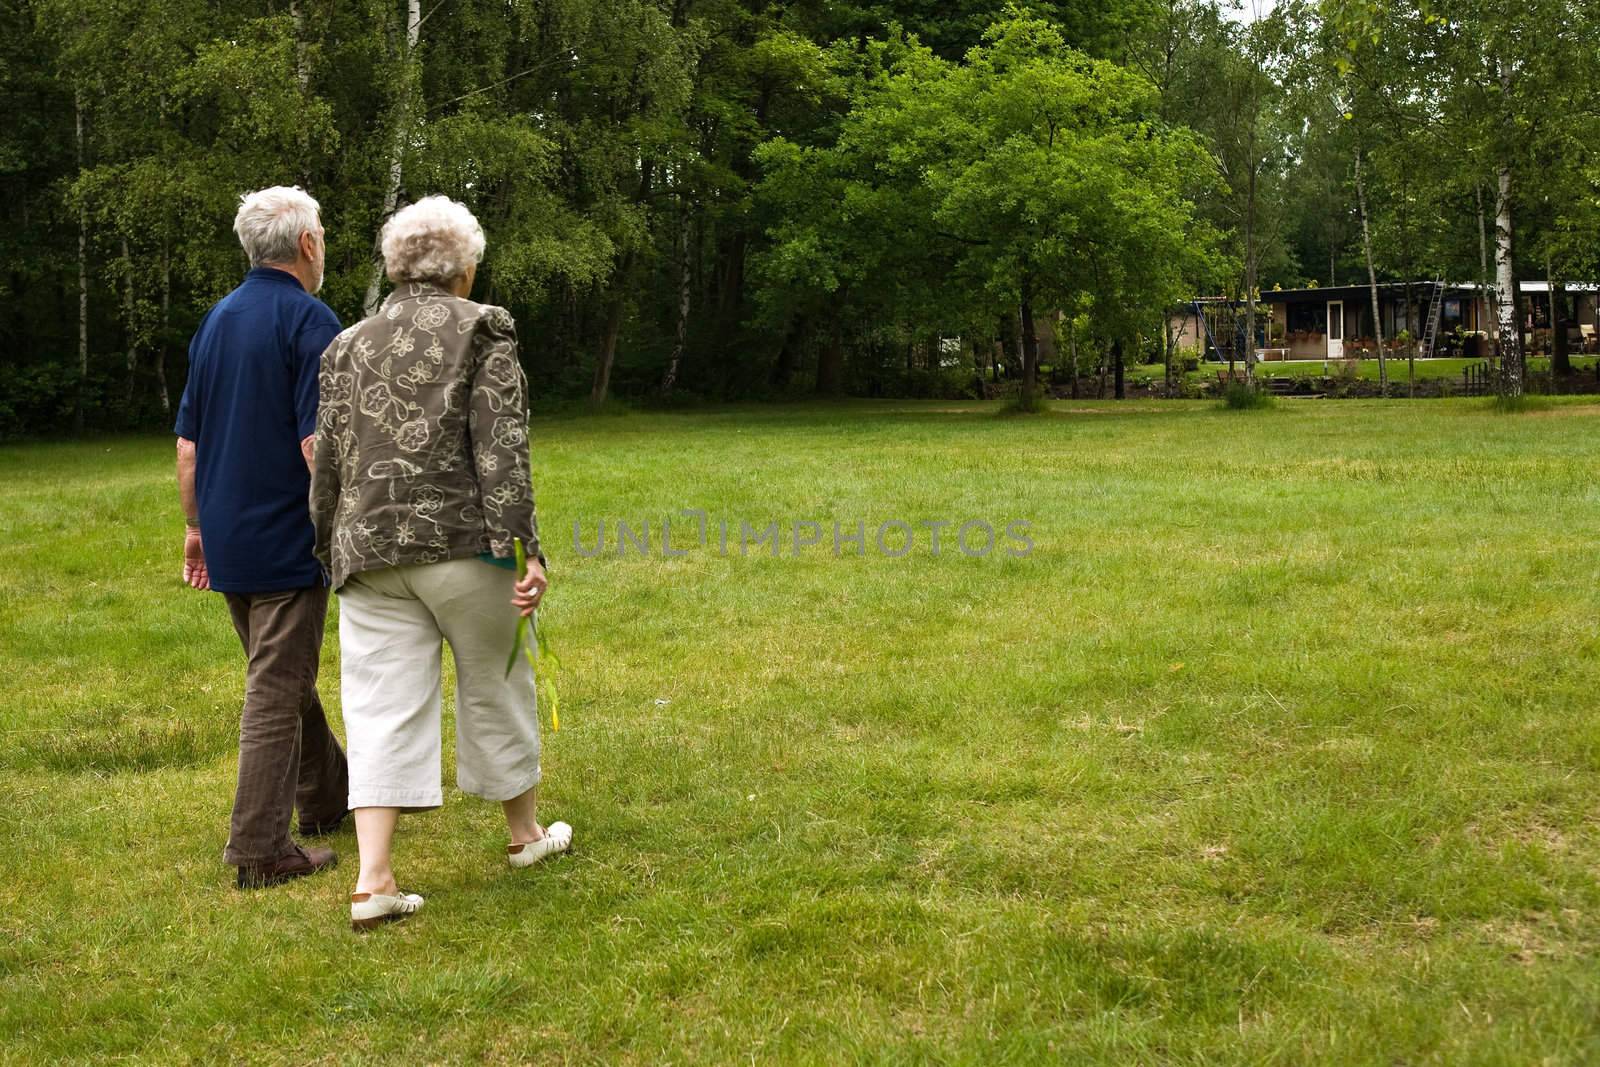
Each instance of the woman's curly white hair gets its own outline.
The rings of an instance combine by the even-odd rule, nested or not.
[[[429,282],[446,285],[463,276],[469,268],[482,260],[486,239],[480,225],[467,207],[442,195],[424,198],[395,213],[384,225],[381,234],[381,248],[387,275],[394,283]]]

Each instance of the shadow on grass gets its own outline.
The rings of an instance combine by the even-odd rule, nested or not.
[[[925,420],[931,423],[962,419],[986,419],[1032,413],[1057,418],[1085,415],[1104,417],[1145,418],[1192,412],[1203,403],[1199,401],[1134,399],[1120,401],[1095,398],[1072,399],[1040,397],[1036,412],[1026,413],[1017,410],[1015,401],[968,399],[885,399],[855,398],[714,404],[684,409],[622,406],[598,416],[584,404],[542,410],[534,413],[534,424],[575,423],[592,422],[597,426],[616,424],[608,415],[632,415],[638,418],[628,427],[643,432],[654,426],[671,425],[680,418],[684,425],[733,423],[763,427],[816,427],[819,423],[836,424],[843,419]]]
[[[1497,414],[1513,414],[1551,411],[1556,405],[1550,397],[1525,394],[1514,396],[1497,395],[1488,399],[1486,409]]]
[[[1037,415],[1048,414],[1051,410],[1049,402],[1044,396],[1038,395],[1025,399],[1020,393],[1008,398],[1002,402],[997,412],[999,416],[1006,417],[1024,415]]]
[[[0,755],[0,767],[16,770],[46,770],[59,773],[108,773],[194,766],[210,763],[229,754],[236,746],[235,724],[230,721],[150,720],[130,722],[113,714],[94,724],[68,724],[56,730],[20,734]]]

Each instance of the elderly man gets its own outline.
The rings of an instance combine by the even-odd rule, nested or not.
[[[345,754],[328,726],[315,688],[329,592],[314,553],[314,532],[309,513],[310,467],[317,418],[319,356],[341,329],[335,314],[314,296],[323,280],[324,246],[318,203],[299,188],[275,187],[244,195],[233,226],[252,266],[241,285],[207,311],[191,344],[189,375],[176,420],[178,482],[187,524],[182,577],[192,588],[222,592],[248,660],[241,722],[238,781],[225,855],[242,889],[276,884],[336,865],[332,849],[299,846],[288,835],[291,811],[298,808],[302,836],[332,832],[347,816],[348,774]]]

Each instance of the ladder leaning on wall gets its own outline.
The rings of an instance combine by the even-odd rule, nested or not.
[[[1421,347],[1421,358],[1431,358],[1435,355],[1439,329],[1441,322],[1444,285],[1441,278],[1432,282],[1433,289],[1428,312],[1427,323]]]

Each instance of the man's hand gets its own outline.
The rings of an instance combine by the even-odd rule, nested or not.
[[[512,602],[524,617],[531,616],[541,600],[544,592],[548,585],[548,580],[542,564],[536,559],[528,559],[527,564],[527,574],[515,582]]]
[[[190,527],[186,532],[183,553],[184,560],[182,573],[184,582],[196,590],[205,591],[210,589],[210,581],[205,559],[200,530]]]
[[[197,447],[195,441],[179,436],[176,440],[176,470],[181,507],[184,515],[188,517],[183,554],[184,558],[182,574],[185,583],[197,590],[209,590],[210,584],[199,528],[195,525],[199,512],[195,486],[197,459]]]

